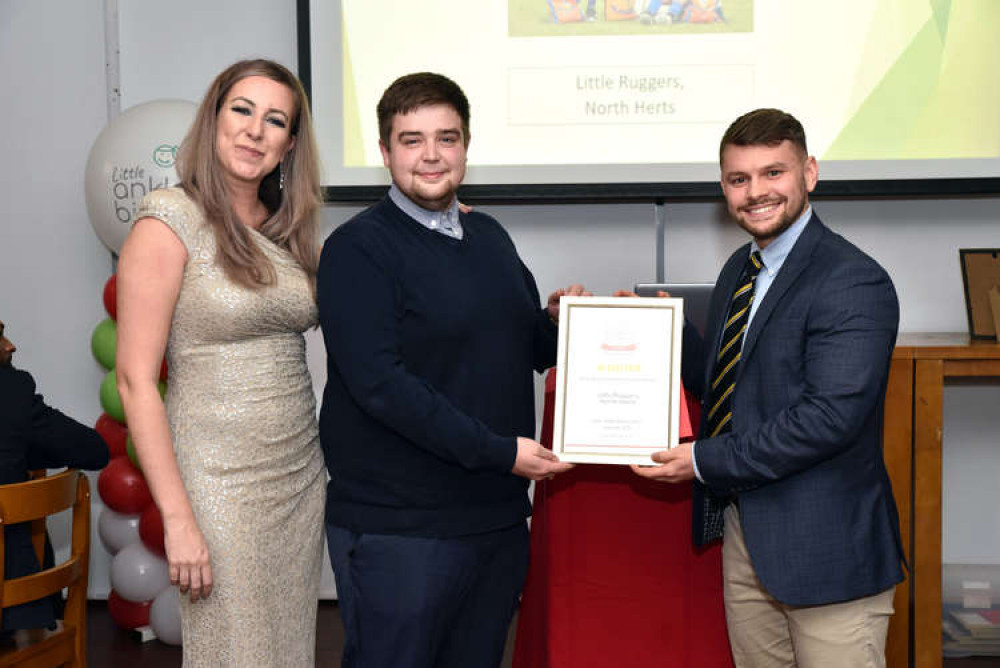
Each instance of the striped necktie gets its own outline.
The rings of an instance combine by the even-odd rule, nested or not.
[[[748,259],[737,288],[733,294],[714,366],[707,406],[707,436],[713,437],[731,430],[732,426],[731,400],[739,368],[744,336],[748,325],[750,309],[753,301],[755,280],[763,265],[759,251],[755,251]]]

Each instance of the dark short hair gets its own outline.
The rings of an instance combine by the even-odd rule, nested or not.
[[[742,146],[775,146],[786,140],[801,150],[804,157],[808,155],[805,132],[800,122],[792,115],[777,109],[763,108],[746,113],[734,121],[725,132],[721,141],[719,151],[720,163],[725,149],[728,145]]]
[[[463,140],[467,145],[470,137],[469,125],[470,115],[470,108],[468,100],[461,88],[452,80],[440,74],[428,72],[422,72],[405,75],[395,80],[385,91],[377,106],[380,140],[389,149],[393,118],[398,114],[406,114],[424,106],[445,105],[452,107],[460,117],[462,124]]]

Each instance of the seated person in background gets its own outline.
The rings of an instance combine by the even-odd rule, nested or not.
[[[29,470],[65,467],[99,469],[107,464],[109,456],[107,446],[97,432],[45,404],[41,395],[35,393],[35,382],[29,373],[13,368],[11,361],[16,348],[4,335],[4,323],[0,320],[0,485],[27,481]],[[28,523],[5,527],[5,547],[4,571],[7,578],[21,577],[39,571],[40,567],[33,548]],[[2,634],[19,629],[50,628],[56,619],[55,601],[47,598],[2,610]]]

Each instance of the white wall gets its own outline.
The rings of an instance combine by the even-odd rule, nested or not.
[[[101,298],[103,286],[111,272],[111,259],[89,224],[84,200],[83,175],[89,148],[107,121],[104,93],[104,42],[101,0],[49,1],[3,0],[0,4],[0,85],[4,99],[3,160],[0,170],[0,317],[7,326],[7,334],[18,347],[14,365],[30,370],[48,403],[91,425],[101,412],[98,391],[103,372],[90,353],[90,335],[105,315]],[[102,549],[93,531],[96,561],[92,582],[97,595],[106,594],[107,566],[100,558]],[[92,476],[92,491],[96,498],[96,476]]]
[[[0,167],[0,315],[19,348],[15,363],[33,373],[48,401],[83,421],[92,423],[100,413],[98,386],[103,373],[88,351],[92,328],[102,319],[101,289],[111,270],[110,258],[89,226],[83,196],[84,168],[89,148],[105,124],[103,0],[1,0],[0,5],[0,76],[7,122],[4,138],[7,158]],[[175,0],[171,3],[119,2],[122,109],[151,99],[176,97],[198,100],[214,75],[227,64],[241,57],[266,56],[296,68],[295,1]],[[824,221],[875,256],[892,274],[901,298],[903,331],[965,331],[966,323],[957,248],[1000,246],[1000,229],[995,221],[1000,192],[996,197],[906,200],[833,200],[814,202]],[[507,226],[544,294],[569,282],[583,282],[600,294],[654,278],[653,207],[647,204],[605,205],[483,206]],[[668,280],[713,281],[725,257],[745,238],[727,219],[720,204],[712,202],[669,205],[666,247]],[[971,388],[978,400],[947,399],[946,496],[953,482],[974,479],[988,448],[965,451],[962,444],[983,442],[985,434],[999,433],[995,412],[983,409],[996,403],[988,388]],[[989,502],[946,503],[945,554],[966,558],[1000,555],[1000,546],[982,532],[952,531],[951,527],[997,523]],[[95,535],[91,595],[106,596],[108,558]],[[310,334],[308,353],[318,389],[324,382],[323,348],[318,333]],[[361,209],[335,204],[324,211],[327,232]],[[323,587],[331,592],[329,573]]]

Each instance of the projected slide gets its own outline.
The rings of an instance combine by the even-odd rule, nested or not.
[[[316,115],[329,183],[369,183],[381,169],[375,106],[384,88],[399,75],[424,69],[444,73],[462,85],[472,104],[471,179],[487,183],[657,181],[715,181],[718,143],[726,125],[743,112],[763,105],[793,112],[806,126],[811,152],[823,161],[824,178],[914,178],[1000,175],[1000,86],[995,67],[1000,60],[1000,3],[996,0],[866,0],[858,3],[821,0],[384,0],[342,0],[338,3],[312,2],[313,84]]]

